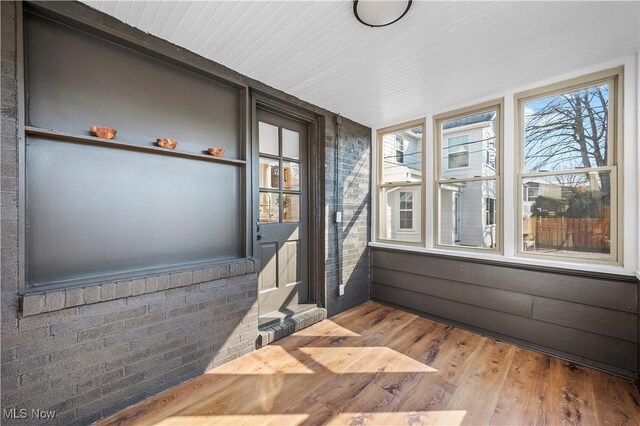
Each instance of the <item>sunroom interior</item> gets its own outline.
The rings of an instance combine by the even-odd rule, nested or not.
[[[1,114],[1,421],[5,424],[246,424],[477,425],[640,424],[640,129],[640,1],[469,2],[392,0],[318,1],[1,1]]]

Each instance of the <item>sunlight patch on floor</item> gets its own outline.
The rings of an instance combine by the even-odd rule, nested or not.
[[[253,425],[257,426],[268,425],[298,425],[303,423],[309,418],[309,414],[252,414],[248,415],[214,415],[174,416],[168,417],[155,425],[168,426],[203,425],[226,425],[230,426],[247,425]]]
[[[439,371],[425,364],[407,356],[388,347],[380,346],[382,347],[305,347],[298,349],[319,365],[334,373],[348,373],[352,374],[375,373],[383,368],[386,373],[423,372],[436,372]],[[362,360],[362,362],[348,363],[328,363],[324,361],[328,359],[353,359]]]
[[[338,324],[329,319],[326,319],[321,322],[296,332],[294,336],[301,337],[361,337],[361,335]],[[326,333],[321,332],[326,329]]]
[[[214,374],[232,374],[243,375],[248,374],[267,375],[280,374],[285,372],[288,374],[313,374],[314,372],[284,348],[277,346],[269,346],[260,350],[247,355],[244,357],[216,368]]]

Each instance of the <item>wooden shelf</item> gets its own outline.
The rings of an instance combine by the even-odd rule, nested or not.
[[[25,134],[32,136],[39,136],[48,139],[53,139],[72,142],[77,142],[103,146],[146,152],[163,155],[182,157],[233,165],[236,166],[242,166],[246,165],[246,161],[242,160],[217,157],[205,154],[193,153],[173,150],[169,150],[155,146],[148,146],[133,144],[113,139],[106,139],[85,135],[79,135],[39,128],[37,127],[25,126]]]

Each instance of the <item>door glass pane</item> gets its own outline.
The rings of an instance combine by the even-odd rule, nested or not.
[[[497,132],[496,123],[497,110],[491,110],[467,115],[449,120],[443,121],[440,130],[442,135],[441,142],[441,154],[440,163],[442,180],[451,178],[460,179],[476,177],[496,176],[496,142]]]
[[[278,208],[280,195],[278,193],[262,192],[261,190],[259,197],[259,207],[260,223],[275,223],[279,222],[279,212]]]
[[[284,194],[283,197],[284,201],[283,212],[283,222],[300,222],[300,195],[296,194]]]
[[[530,100],[524,103],[524,150],[525,172],[552,171],[606,166],[609,161],[608,137],[609,123],[609,85],[604,83],[567,92]]]
[[[299,163],[288,161],[283,161],[283,185],[284,189],[295,190],[300,190],[300,167]]]
[[[522,225],[522,250],[529,252],[605,260],[611,259],[611,173],[607,171],[580,174],[566,174],[523,178]]]
[[[279,155],[278,132],[278,127],[272,125],[264,122],[259,122],[259,150],[261,153],[273,155]]]
[[[282,128],[282,148],[283,152],[281,156],[296,159],[300,159],[300,152],[299,154],[300,146],[299,133],[288,129]]]
[[[498,237],[496,223],[497,206],[496,201],[497,186],[495,180],[485,180],[481,181],[459,182],[439,184],[440,198],[440,223],[439,244],[492,249],[496,247]]]
[[[422,152],[423,130],[421,126],[417,127],[389,133],[382,135],[382,183],[417,182],[421,182],[422,178]]]
[[[259,184],[260,188],[270,188],[277,189],[280,187],[279,178],[279,160],[270,159],[268,158],[260,157],[259,162]]]

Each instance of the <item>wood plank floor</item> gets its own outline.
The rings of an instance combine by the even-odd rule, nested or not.
[[[101,424],[160,424],[165,425],[246,424],[267,425],[322,424],[463,425],[640,425],[640,396],[634,384],[621,378],[502,342],[372,302],[368,302],[220,367],[105,419]]]

